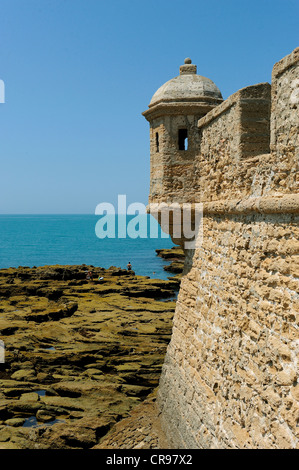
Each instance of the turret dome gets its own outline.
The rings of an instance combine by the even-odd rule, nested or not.
[[[185,59],[185,64],[180,67],[180,75],[168,81],[157,90],[153,96],[149,105],[149,107],[153,106],[159,103],[180,102],[187,102],[217,100],[223,100],[221,92],[212,80],[197,74],[197,66],[192,64],[191,58]]]

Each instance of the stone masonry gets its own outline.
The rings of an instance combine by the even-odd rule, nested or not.
[[[204,76],[199,78],[191,96],[170,84],[171,96],[167,95],[163,86],[158,92],[158,98],[144,114],[150,123],[151,143],[151,186],[150,203],[203,203],[203,239],[199,249],[186,251],[185,274],[182,280],[174,318],[172,337],[168,347],[159,387],[157,401],[162,427],[172,448],[299,448],[298,322],[299,314],[299,184],[298,175],[299,153],[299,47],[274,66],[271,85],[264,83],[242,89],[224,101],[216,85],[205,88]],[[181,147],[180,138],[188,135],[188,148]],[[181,85],[192,91],[181,72]],[[192,67],[184,73],[191,75],[195,73]],[[189,58],[185,66],[192,66]]]

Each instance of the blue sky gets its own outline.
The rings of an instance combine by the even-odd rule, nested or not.
[[[116,203],[118,194],[126,194],[128,204],[136,201],[147,204],[149,188],[149,125],[141,114],[147,107],[152,95],[163,83],[179,74],[179,67],[188,56],[198,65],[198,73],[212,79],[226,98],[240,88],[260,82],[270,82],[273,65],[299,45],[299,0],[293,0],[149,0],[0,0],[0,77],[6,84],[6,103],[0,105],[0,213],[94,213],[97,204],[104,202]]]

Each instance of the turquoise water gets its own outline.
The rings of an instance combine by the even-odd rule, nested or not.
[[[164,248],[170,248],[174,245],[169,237],[163,239],[160,229],[158,238],[105,238],[101,239],[96,236],[95,227],[100,218],[100,215],[0,215],[0,268],[27,266],[31,267],[57,264],[64,265],[77,265],[86,264],[106,268],[113,266],[125,268],[129,260],[136,274],[149,276],[153,278],[165,279],[170,275],[162,269],[166,263],[156,255],[155,249]],[[148,236],[151,228],[158,227],[151,215],[146,215],[147,231]],[[128,220],[132,220],[136,216],[127,216]],[[140,234],[146,235],[143,230],[139,230]]]

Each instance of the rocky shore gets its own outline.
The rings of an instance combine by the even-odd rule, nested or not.
[[[122,420],[129,419],[132,411],[154,393],[158,383],[167,345],[170,339],[176,296],[180,282],[180,272],[177,265],[167,268],[176,275],[167,280],[151,279],[114,267],[106,269],[83,265],[79,266],[48,266],[33,268],[20,267],[0,270],[0,338],[5,344],[5,362],[0,364],[0,449],[86,449],[99,447]],[[157,254],[175,263],[182,263],[180,249],[174,248],[171,257],[171,250],[157,250]],[[92,279],[88,278],[87,272],[92,272]]]
[[[183,271],[185,255],[183,250],[179,247],[175,246],[170,249],[157,249],[156,251],[157,255],[164,259],[171,262],[170,263],[169,265],[164,266],[164,270],[166,271],[177,275],[176,278],[180,278]]]

